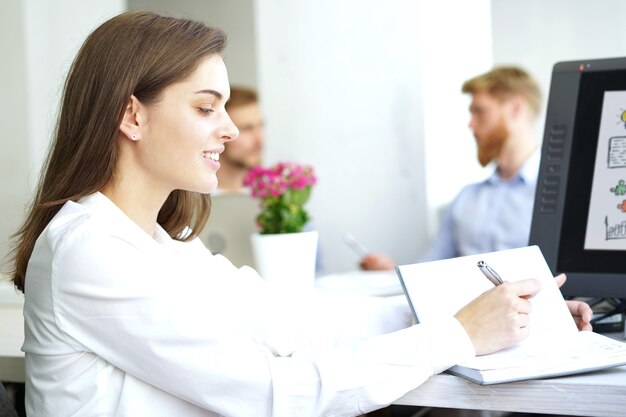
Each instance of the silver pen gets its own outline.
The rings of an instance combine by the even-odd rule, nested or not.
[[[478,261],[477,265],[478,267],[485,276],[496,286],[497,286],[503,283],[503,281],[497,272],[492,268],[485,262],[481,260],[482,261]]]

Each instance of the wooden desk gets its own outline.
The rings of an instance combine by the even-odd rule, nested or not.
[[[395,404],[435,407],[523,412],[534,413],[563,414],[577,416],[622,417],[626,414],[626,366],[601,371],[566,377],[482,386],[459,377],[446,374],[436,375],[419,387],[399,399]]]

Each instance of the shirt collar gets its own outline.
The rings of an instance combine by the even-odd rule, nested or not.
[[[539,146],[523,164],[514,177],[506,181],[520,181],[527,184],[536,184],[538,175],[541,154]],[[496,183],[505,182],[500,176],[497,169],[484,181],[492,184]]]
[[[152,237],[142,229],[134,222],[114,203],[106,196],[99,191],[81,198],[78,203],[100,213],[104,216],[115,220],[109,223],[113,225],[120,225],[123,232],[120,234],[126,237],[133,236],[133,242],[143,242],[150,245],[157,244],[162,247],[167,248],[176,248],[178,242],[171,238],[158,222],[155,226],[155,232]]]

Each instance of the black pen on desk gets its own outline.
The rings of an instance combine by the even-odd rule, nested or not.
[[[496,286],[497,286],[503,283],[503,281],[497,272],[492,268],[485,262],[481,260],[482,261],[478,261],[477,265],[478,267],[485,276]]]
[[[344,240],[349,247],[359,256],[362,258],[370,253],[368,249],[362,244],[350,233],[346,233],[344,236]]]

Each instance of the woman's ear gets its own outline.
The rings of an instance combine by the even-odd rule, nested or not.
[[[127,104],[122,120],[119,127],[120,132],[128,139],[135,141],[141,140],[141,128],[140,119],[141,121],[140,113],[142,106],[138,99],[132,94]]]

